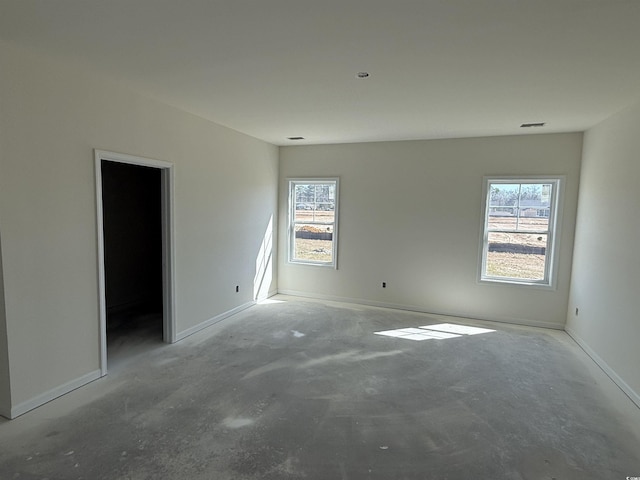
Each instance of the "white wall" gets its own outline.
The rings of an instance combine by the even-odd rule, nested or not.
[[[11,403],[10,383],[7,333],[5,303],[4,298],[4,287],[2,259],[2,215],[1,210],[2,204],[0,200],[0,415],[10,417]],[[4,161],[3,160],[4,153],[2,148],[5,143],[4,130],[4,126],[7,121],[5,114],[4,96],[0,94],[0,191],[2,187],[3,172],[2,169]],[[5,89],[5,79],[0,69],[0,92]],[[2,64],[3,57],[0,50],[0,64]]]
[[[252,301],[257,258],[267,228],[277,209],[278,148],[160,103],[122,87],[51,59],[41,58],[14,47],[0,44],[0,92],[2,143],[0,147],[0,217],[11,383],[11,403],[13,411],[21,411],[93,377],[99,366],[96,212],[93,148],[169,161],[175,164],[175,249],[177,333],[191,332],[210,319]],[[235,294],[235,285],[240,285],[240,293]]]
[[[633,399],[640,407],[640,294],[640,135],[640,103],[637,103],[586,132],[580,186],[579,204],[573,266],[573,275],[567,319],[567,329]],[[574,314],[576,306],[580,313]]]
[[[6,323],[4,299],[4,286],[3,277],[2,256],[1,237],[0,239],[0,414],[7,417],[10,416],[11,399],[10,394],[10,381],[9,372],[8,345],[6,331]]]
[[[288,147],[280,148],[280,235],[279,292],[339,298],[378,305],[396,306],[429,312],[563,328],[566,317],[582,139],[582,134],[562,134],[444,140]],[[513,175],[542,174],[567,176],[559,252],[560,258],[557,291],[529,287],[477,284],[483,175]],[[287,177],[340,176],[340,203],[338,269],[288,264],[286,260]],[[387,282],[387,289],[380,288],[383,281]]]

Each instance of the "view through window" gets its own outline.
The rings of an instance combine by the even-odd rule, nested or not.
[[[559,178],[547,179],[487,179],[481,279],[535,284],[550,285],[552,276],[552,255],[554,243],[555,212],[558,194]]]
[[[289,222],[289,262],[336,266],[337,234],[338,179],[289,180],[289,201],[290,205]]]

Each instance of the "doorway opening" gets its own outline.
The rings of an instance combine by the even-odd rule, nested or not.
[[[108,152],[95,151],[98,216],[100,329],[101,374],[106,376],[107,368],[161,344],[175,341],[173,320],[172,217],[171,213],[172,165],[164,162]]]

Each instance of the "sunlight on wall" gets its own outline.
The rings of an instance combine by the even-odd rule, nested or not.
[[[418,341],[433,339],[447,339],[460,337],[464,335],[474,335],[493,332],[496,330],[446,323],[442,324],[423,326],[416,328],[405,328],[393,330],[374,332],[377,335],[387,336]]]
[[[254,279],[253,300],[261,300],[267,298],[273,277],[272,264],[272,257],[273,221],[273,216],[271,216],[262,241],[256,260],[256,273]]]

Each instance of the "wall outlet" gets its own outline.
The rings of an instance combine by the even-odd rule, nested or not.
[[[382,288],[386,288],[386,282],[382,282]]]

